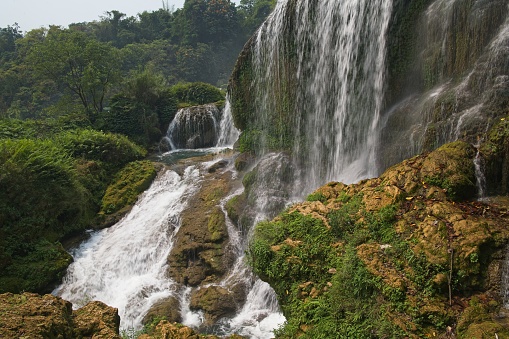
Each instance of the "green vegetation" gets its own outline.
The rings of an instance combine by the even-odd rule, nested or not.
[[[157,174],[153,163],[149,161],[138,161],[130,163],[117,173],[112,182],[108,187],[102,199],[101,209],[100,213],[111,214],[134,204],[141,193],[147,189]]]
[[[54,122],[43,123],[14,121],[4,122],[13,137],[0,139],[0,188],[3,193],[0,198],[0,266],[3,272],[0,278],[0,292],[34,291],[43,292],[51,288],[50,284],[58,281],[71,260],[58,241],[76,232],[81,231],[94,225],[102,197],[113,175],[127,163],[143,157],[147,151],[129,141],[126,137],[85,129],[66,130],[65,126],[59,126]],[[48,136],[39,130],[34,134],[37,126],[47,126]],[[34,138],[25,138],[29,135],[34,135]]]
[[[228,0],[186,0],[182,9],[164,8],[130,17],[116,10],[109,11],[97,21],[70,24],[68,28],[53,26],[23,32],[17,24],[0,29],[0,118],[35,118],[82,113],[93,123],[115,103],[114,96],[133,98],[126,89],[125,82],[132,83],[140,80],[140,72],[146,76],[144,67],[161,80],[165,87],[188,82],[204,82],[219,87],[225,87],[235,62],[246,40],[251,36],[275,5],[275,0],[242,0],[239,6]],[[212,102],[197,92],[198,97],[186,102],[201,103]],[[148,103],[137,95],[135,102],[150,106],[154,112],[153,101]],[[160,121],[163,126],[168,122]]]
[[[457,142],[446,145],[431,153],[412,158],[387,170],[381,177],[350,185],[330,183],[309,195],[307,201],[290,207],[272,221],[257,224],[248,253],[248,259],[255,272],[274,288],[287,322],[275,335],[279,338],[372,338],[430,337],[444,335],[449,327],[461,338],[481,337],[480,333],[500,336],[509,334],[506,328],[494,320],[500,307],[497,293],[493,294],[492,267],[490,263],[505,251],[505,245],[508,239],[506,211],[495,209],[488,215],[482,213],[487,207],[475,202],[464,201],[475,195],[474,184],[470,181],[473,154],[470,145]],[[432,171],[435,180],[429,179]]]

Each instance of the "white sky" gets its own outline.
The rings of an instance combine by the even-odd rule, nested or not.
[[[103,16],[106,11],[117,10],[130,16],[133,16],[144,11],[152,11],[157,10],[163,7],[163,1],[170,7],[175,6],[175,9],[183,7],[184,0],[74,0],[0,0],[0,28],[4,28],[17,22],[24,33],[35,28],[46,27],[50,25],[57,25],[65,27],[72,23],[87,22],[98,20]],[[239,0],[233,1],[238,4]]]

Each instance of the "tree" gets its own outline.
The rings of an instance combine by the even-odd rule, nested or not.
[[[16,47],[15,44],[16,40],[23,38],[19,27],[17,23],[12,26],[8,26],[5,28],[0,28],[0,61],[5,61],[13,58]]]
[[[78,97],[85,109],[90,121],[94,122],[97,114],[103,110],[106,93],[120,77],[118,51],[109,44],[97,41],[85,33],[77,31],[63,30],[52,25],[42,41],[31,46],[27,55],[27,61],[37,75],[65,85],[68,90]]]
[[[248,35],[252,34],[263,22],[271,12],[274,8],[276,4],[276,0],[240,0],[240,15],[244,18],[242,20],[244,29]]]

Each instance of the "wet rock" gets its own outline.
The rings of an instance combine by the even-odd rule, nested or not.
[[[225,288],[218,286],[211,286],[209,287],[204,287],[194,291],[191,295],[191,303],[190,305],[192,309],[199,309],[204,311],[205,315],[205,325],[211,325],[223,317],[231,315],[237,310],[237,304],[233,293]]]
[[[197,286],[204,282],[214,282],[222,277],[231,263],[232,255],[227,249],[229,241],[225,215],[219,205],[220,201],[230,192],[234,184],[230,173],[222,173],[218,172],[207,173],[199,191],[190,200],[187,207],[181,215],[181,225],[177,234],[175,244],[168,258],[168,274],[179,283],[191,286]]]
[[[181,322],[182,318],[180,310],[180,302],[174,297],[169,297],[157,302],[151,307],[149,311],[144,317],[142,321],[143,324],[151,323],[155,319],[159,318],[159,319],[163,318],[167,320],[172,323],[175,322]]]

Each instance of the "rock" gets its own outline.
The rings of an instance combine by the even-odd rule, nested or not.
[[[149,311],[144,317],[142,321],[143,325],[150,323],[155,319],[159,318],[159,319],[163,318],[167,320],[172,323],[175,322],[181,322],[182,320],[180,309],[180,302],[174,297],[169,297],[157,302],[151,307]]]
[[[80,309],[73,312],[71,303],[53,295],[40,295],[31,293],[15,294],[7,293],[0,295],[0,338],[28,338],[33,339],[44,338],[89,338],[120,339],[119,332],[119,326],[120,320],[117,309],[108,306],[99,301],[92,302]]]
[[[74,333],[72,311],[72,304],[60,298],[50,295],[41,296],[36,294],[31,293],[15,294],[7,293],[0,295],[0,338],[56,338],[59,336],[62,338],[74,338]]]
[[[107,305],[99,301],[93,301],[74,312],[74,316],[75,332],[77,337],[88,337],[109,339],[120,338],[119,333],[120,318],[118,314],[118,310]]]
[[[235,169],[240,172],[245,170],[254,163],[255,159],[254,154],[253,154],[249,152],[245,152],[240,154],[235,158]]]
[[[496,332],[501,339],[509,333],[509,322],[496,318],[501,306],[501,278],[509,237],[508,201],[495,198],[488,204],[472,200],[476,195],[472,168],[474,149],[468,144],[456,142],[443,146],[435,151],[412,158],[390,168],[378,178],[365,180],[355,184],[328,183],[314,192],[307,201],[293,205],[270,222],[262,222],[256,226],[249,254],[255,272],[273,287],[289,325],[284,329],[302,328],[319,333],[332,324],[307,317],[320,311],[320,305],[329,304],[328,312],[338,315],[338,328],[347,322],[355,322],[354,318],[367,316],[359,308],[385,310],[379,319],[377,315],[365,321],[376,322],[381,319],[394,327],[394,336],[421,337],[425,332],[427,336],[446,337],[445,328],[458,337],[479,338],[484,331],[493,337]],[[366,332],[366,336],[389,335],[388,333]],[[475,306],[474,297],[479,300]],[[440,321],[444,326],[436,326]]]
[[[225,214],[219,205],[222,199],[238,184],[233,179],[230,172],[204,170],[206,171],[201,187],[188,202],[188,206],[181,215],[181,225],[177,233],[175,242],[168,259],[168,274],[179,283],[190,286],[197,286],[205,282],[211,283],[220,279],[232,263],[233,254],[227,249],[229,243],[228,230],[226,224]]]
[[[199,309],[204,311],[205,315],[205,325],[211,325],[223,317],[231,315],[237,310],[237,304],[233,293],[223,287],[217,286],[210,286],[208,287],[203,287],[192,292],[191,297],[191,309]]]

